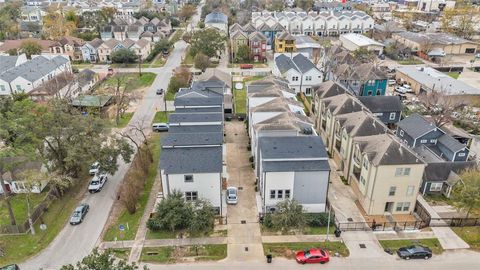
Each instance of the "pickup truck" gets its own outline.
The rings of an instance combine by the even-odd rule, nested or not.
[[[106,174],[96,174],[92,179],[88,188],[88,191],[91,193],[95,193],[101,191],[108,179]]]

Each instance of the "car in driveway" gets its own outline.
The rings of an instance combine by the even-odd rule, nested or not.
[[[152,125],[152,130],[156,132],[162,132],[167,131],[169,130],[169,126],[168,123],[155,123],[153,124]]]
[[[0,266],[0,270],[20,270],[19,266],[16,264],[10,264],[12,265],[8,265],[1,267]]]
[[[312,263],[318,263],[323,264],[329,262],[329,254],[327,250],[320,248],[314,248],[307,250],[303,251],[299,251],[297,252],[295,257],[297,262],[301,264]]]
[[[100,191],[101,191],[108,179],[107,175],[105,174],[96,174],[92,179],[89,185],[88,190],[90,193],[94,193]]]
[[[90,166],[89,170],[89,174],[92,176],[98,173],[98,172],[100,168],[100,164],[97,160],[97,162],[95,162]]]
[[[226,198],[227,204],[237,204],[238,202],[238,189],[235,187],[228,187],[226,193]]]
[[[398,256],[403,259],[407,260],[414,259],[424,259],[426,260],[431,258],[432,256],[432,252],[430,248],[424,246],[418,245],[413,245],[415,246],[403,247],[398,249],[397,252]]]
[[[72,225],[76,225],[81,224],[89,210],[89,205],[85,203],[82,203],[75,209],[70,219],[70,224]]]

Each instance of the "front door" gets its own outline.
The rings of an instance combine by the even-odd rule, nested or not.
[[[384,212],[388,212],[391,213],[394,205],[394,202],[387,202],[385,205],[385,207]]]

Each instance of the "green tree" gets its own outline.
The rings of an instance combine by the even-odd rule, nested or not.
[[[201,29],[205,28],[205,23],[201,21],[198,23],[198,27]]]
[[[111,55],[112,62],[117,63],[121,63],[125,64],[130,63],[135,63],[138,57],[137,56],[133,51],[125,48],[126,49],[121,49],[114,52]]]
[[[209,57],[203,54],[204,53],[200,53],[196,55],[194,61],[195,68],[199,69],[203,72],[210,66],[210,62]]]
[[[160,202],[157,207],[155,214],[155,216],[148,221],[147,225],[150,230],[168,230],[173,232],[177,230],[184,229],[188,228],[191,220],[193,216],[193,210],[192,205],[186,202],[181,192],[174,190],[171,194]]]
[[[237,52],[235,57],[237,62],[246,62],[250,60],[250,48],[246,45],[240,45],[237,50]]]
[[[467,219],[472,212],[480,210],[480,171],[476,170],[467,170],[460,175],[461,181],[455,185],[451,194],[453,203],[455,207],[459,210],[466,212]]]
[[[313,0],[295,0],[295,6],[302,9],[306,11],[310,11],[313,8],[314,2]]]
[[[353,55],[361,62],[367,62],[372,61],[375,57],[375,56],[372,51],[367,50],[369,49],[363,48],[359,48],[353,52]]]
[[[30,59],[32,55],[37,55],[41,54],[42,50],[42,48],[40,44],[34,41],[25,41],[21,43],[20,50],[21,52],[26,54],[27,58],[29,58]]]
[[[283,11],[285,6],[284,1],[282,0],[272,0],[270,6],[269,4],[268,10],[273,11]]]
[[[0,9],[0,40],[7,39],[12,39],[16,37],[19,31],[19,24],[18,20],[19,20],[21,14],[21,10],[22,2],[20,1],[12,1],[4,4]]]
[[[188,87],[191,74],[188,68],[184,66],[182,66],[172,77],[170,81],[168,86],[168,90],[170,93],[174,93],[178,92],[179,88]]]
[[[59,270],[135,270],[140,269],[134,263],[130,264],[124,260],[116,258],[112,250],[107,250],[104,252],[100,252],[96,247],[92,252],[92,253],[85,257],[74,265],[70,264],[62,266]],[[143,270],[148,270],[147,266],[144,266]]]
[[[184,5],[178,13],[178,17],[185,21],[186,21],[191,18],[195,13],[196,15],[196,8],[194,5],[186,4],[188,5]]]
[[[190,218],[189,229],[190,233],[205,233],[213,230],[214,225],[215,215],[211,203],[205,200],[200,199],[195,202],[193,206],[193,215],[191,219]]]
[[[225,50],[225,40],[223,36],[215,29],[211,28],[208,28],[195,32],[192,37],[190,51],[189,49],[190,54],[194,56],[198,54],[198,53],[202,53],[210,57],[217,56],[217,52]]]
[[[303,207],[297,201],[293,200],[286,200],[279,202],[276,206],[276,210],[271,216],[271,220],[273,227],[284,232],[287,232],[293,230],[302,230],[306,224],[306,220],[304,214]]]

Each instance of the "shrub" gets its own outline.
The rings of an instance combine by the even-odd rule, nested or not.
[[[322,227],[327,226],[328,222],[328,213],[306,213],[305,216],[306,222],[308,226],[315,227]],[[334,225],[334,217],[333,213],[331,213],[330,220],[330,224]]]

